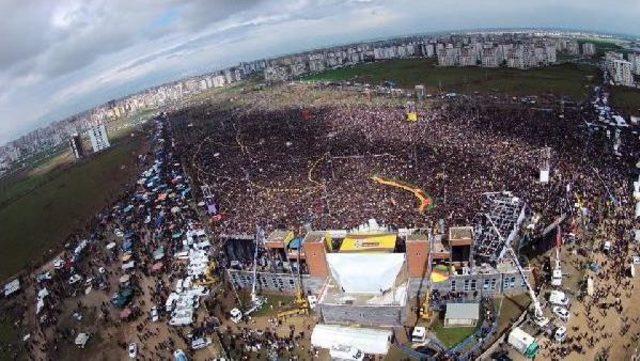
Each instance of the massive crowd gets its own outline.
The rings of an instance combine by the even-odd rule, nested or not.
[[[355,227],[370,218],[395,227],[425,226],[442,218],[450,225],[470,225],[480,204],[482,193],[507,190],[526,201],[532,211],[541,214],[543,225],[571,209],[578,198],[591,205],[610,198],[607,190],[627,186],[627,163],[607,150],[610,142],[602,132],[586,131],[583,119],[587,111],[566,110],[561,120],[556,112],[519,107],[504,108],[488,106],[478,99],[461,97],[420,111],[420,122],[407,122],[404,108],[346,106],[318,109],[278,109],[259,111],[249,108],[184,114],[188,119],[201,118],[183,131],[178,147],[186,158],[191,159],[191,166],[199,181],[213,187],[221,215],[216,219],[218,231],[225,234],[251,234],[257,224],[295,229],[309,222],[315,229],[342,229]],[[411,193],[372,181],[374,175],[403,182],[422,189],[435,200],[435,207],[423,214],[417,211],[417,201]],[[538,173],[544,159],[546,146],[550,148],[551,183],[542,185],[538,180]]]

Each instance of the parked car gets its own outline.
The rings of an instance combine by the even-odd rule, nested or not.
[[[128,347],[128,354],[129,358],[134,359],[137,357],[138,348],[136,343],[130,343]]]
[[[564,342],[567,336],[567,331],[566,327],[562,326],[561,326],[557,328],[554,334],[554,340],[560,343]]]
[[[570,317],[570,313],[566,308],[559,306],[554,306],[552,310],[555,315],[565,322],[567,322],[568,321]]]
[[[153,306],[150,312],[150,318],[152,322],[156,322],[159,320],[159,316],[157,307],[155,306]]]

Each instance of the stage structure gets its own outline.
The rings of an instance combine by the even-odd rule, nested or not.
[[[509,192],[494,192],[490,193],[485,193],[483,203],[480,211],[476,217],[475,224],[474,234],[476,238],[472,250],[472,257],[476,262],[476,264],[486,263],[495,266],[503,257],[507,247],[512,243],[517,236],[518,232],[525,217],[525,203],[519,198],[514,196]]]

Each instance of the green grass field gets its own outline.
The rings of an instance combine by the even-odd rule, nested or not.
[[[407,59],[372,63],[351,67],[332,70],[303,78],[310,81],[332,81],[347,80],[378,84],[387,81],[393,81],[399,86],[405,88],[412,88],[417,84],[425,84],[429,93],[446,92],[472,93],[477,92],[483,93],[492,92],[521,96],[551,94],[569,96],[574,99],[580,100],[588,95],[589,85],[596,81],[598,73],[597,68],[585,65],[567,64],[556,65],[544,68],[528,70],[521,70],[505,68],[457,67],[437,67],[432,61],[421,59]],[[593,76],[591,80],[586,77]]]
[[[432,329],[438,338],[447,348],[451,348],[456,345],[463,341],[474,333],[476,328],[474,327],[457,327],[445,328],[442,319],[438,318],[437,320],[434,320],[434,324],[432,325]]]
[[[40,176],[27,177],[4,191],[19,196],[2,205],[0,209],[0,241],[3,251],[0,255],[0,279],[5,279],[19,271],[31,261],[42,261],[42,256],[50,249],[59,249],[68,234],[76,230],[81,230],[89,219],[105,205],[107,201],[117,195],[125,184],[129,184],[136,174],[137,151],[142,142],[140,135],[134,138],[125,138],[117,145],[101,153],[84,160],[78,164],[57,168]]]
[[[632,115],[640,115],[640,90],[636,89],[617,86],[611,88],[611,103],[615,109],[625,112]]]
[[[257,311],[251,316],[256,317],[264,316],[273,317],[283,308],[278,305],[290,305],[294,303],[295,297],[285,295],[269,294],[265,296],[267,301],[260,310]]]

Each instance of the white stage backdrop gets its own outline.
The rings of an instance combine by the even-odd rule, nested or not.
[[[331,253],[326,256],[332,276],[347,293],[364,294],[378,294],[391,288],[401,269],[405,261],[405,254],[401,253],[357,253],[352,254],[340,253]]]

